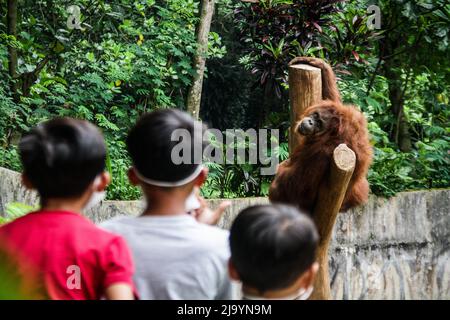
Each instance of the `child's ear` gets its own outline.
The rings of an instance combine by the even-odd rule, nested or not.
[[[230,258],[228,261],[228,270],[230,278],[231,279],[236,281],[240,281],[240,278],[234,265],[231,260]]]
[[[195,178],[194,183],[195,186],[199,187],[206,181],[208,174],[208,168],[204,167],[197,177]]]
[[[319,264],[316,262],[314,262],[308,270],[302,275],[303,279],[303,287],[306,288],[307,288],[314,285],[314,282],[319,268]]]
[[[100,191],[100,192],[105,190],[110,183],[111,182],[111,178],[109,172],[105,171],[103,171],[100,175],[100,182],[98,186],[96,191]]]
[[[25,173],[22,173],[21,177],[22,183],[25,188],[29,190],[33,190],[34,188],[33,184],[31,182],[28,178]]]
[[[134,167],[130,167],[127,173],[128,174],[128,178],[130,182],[133,186],[136,186],[140,184],[140,181],[136,174]]]

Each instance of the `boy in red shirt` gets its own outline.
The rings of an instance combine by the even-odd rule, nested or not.
[[[104,140],[98,129],[87,121],[65,118],[58,118],[39,125],[22,138],[19,147],[20,155],[24,170],[22,175],[23,183],[28,189],[36,189],[40,196],[41,209],[0,227],[0,247],[12,262],[17,264],[19,273],[25,278],[29,292],[41,287],[45,296],[54,299],[134,299],[132,279],[134,268],[130,252],[123,238],[99,228],[79,213],[101,197],[111,178],[105,171],[106,148]],[[0,291],[5,290],[0,282]]]

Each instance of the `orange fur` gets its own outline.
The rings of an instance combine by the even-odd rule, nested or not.
[[[328,182],[330,163],[334,149],[343,142],[356,153],[356,165],[342,205],[340,211],[344,211],[368,201],[369,185],[366,178],[372,159],[372,148],[369,141],[366,118],[356,107],[349,105],[343,105],[340,100],[340,96],[335,82],[328,79],[335,79],[332,69],[321,60],[310,58],[301,58],[300,62],[322,67],[323,88],[324,97],[332,100],[325,100],[318,104],[307,108],[303,113],[302,118],[310,115],[315,112],[328,113],[333,119],[328,126],[326,131],[320,135],[310,136],[300,136],[300,141],[289,159],[281,164],[269,192],[269,199],[273,202],[279,202],[293,204],[306,211],[312,212],[319,190],[325,187]]]

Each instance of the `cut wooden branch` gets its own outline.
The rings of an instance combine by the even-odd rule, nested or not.
[[[194,59],[194,63],[195,73],[192,85],[189,90],[187,98],[187,110],[194,118],[198,119],[199,117],[203,81],[205,68],[208,45],[208,37],[213,14],[214,12],[214,0],[201,0],[201,8],[200,21],[197,30],[197,50]]]
[[[289,149],[291,154],[298,143],[297,136],[295,133],[295,128],[297,123],[300,119],[303,112],[309,106],[319,103],[322,99],[321,69],[304,64],[289,65],[289,86],[291,126],[289,136]]]
[[[356,154],[345,144],[341,144],[334,149],[330,170],[329,180],[324,182],[324,186],[319,193],[313,215],[320,237],[319,245],[317,251],[317,260],[319,264],[319,270],[316,279],[313,293],[310,299],[319,300],[326,300],[331,299],[328,263],[328,252],[334,226],[350,180],[352,176],[356,162]]]

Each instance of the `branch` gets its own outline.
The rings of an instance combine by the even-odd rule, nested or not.
[[[317,260],[319,264],[319,269],[314,286],[314,290],[311,299],[314,300],[327,300],[331,298],[328,265],[328,250],[337,216],[341,207],[343,201],[356,164],[356,154],[345,144],[341,144],[334,149],[330,169],[329,181],[325,181],[325,187],[320,189],[313,213],[314,220],[317,227],[320,238],[319,245],[317,251]]]

